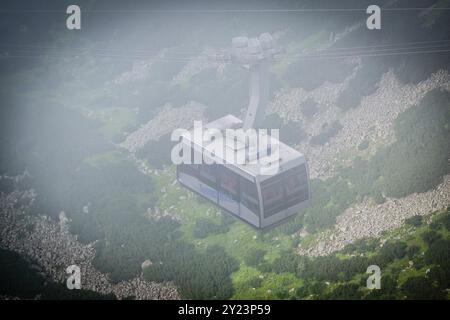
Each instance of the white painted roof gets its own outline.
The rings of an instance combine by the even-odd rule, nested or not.
[[[272,137],[269,136],[273,151],[276,144],[279,148],[279,169],[277,173],[282,172],[300,164],[305,162],[304,155],[296,150]],[[269,161],[267,157],[261,157],[257,163],[244,163],[242,164],[226,162],[224,156],[217,156],[213,158],[225,164],[234,171],[239,171],[244,173],[250,177],[255,177],[259,176],[261,181],[268,177],[272,173],[266,172],[266,168],[271,168],[263,164]],[[202,126],[203,133],[209,129],[221,130],[224,136],[226,129],[239,129],[242,125],[242,121],[233,115],[228,115]],[[194,136],[193,128],[188,135],[183,135],[183,141],[186,143],[193,142],[195,150],[210,154],[214,149],[216,141],[208,142],[203,142],[203,137],[199,137]],[[245,147],[245,141],[225,140],[226,152],[231,152],[236,157],[238,152]],[[256,148],[250,148],[247,153],[250,154],[256,154]],[[272,166],[274,163],[274,158],[272,157]],[[265,154],[266,150],[261,153]]]

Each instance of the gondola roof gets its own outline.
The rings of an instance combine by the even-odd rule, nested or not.
[[[270,137],[272,145],[277,144],[279,148],[278,164],[279,168],[276,174],[281,173],[299,164],[299,161],[306,162],[303,154],[280,141],[272,137]],[[227,163],[223,157],[219,158],[216,155],[215,160],[225,165],[234,171],[238,171],[251,179],[257,177],[262,181],[271,177],[274,174],[266,173],[269,172],[266,166],[259,161],[255,163],[237,164],[239,163]],[[203,126],[202,130],[215,129],[222,131],[226,129],[239,129],[242,125],[242,121],[238,118],[232,115],[227,115]],[[201,152],[214,150],[213,146],[215,142],[206,142],[202,141],[202,137],[196,137],[193,128],[188,135],[183,135],[183,139],[185,143],[192,142],[196,151]],[[227,151],[231,151],[236,156],[240,148],[244,148],[246,144],[237,142],[237,147],[226,144]],[[263,160],[262,156],[259,160]]]

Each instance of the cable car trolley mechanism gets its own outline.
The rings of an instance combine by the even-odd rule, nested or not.
[[[224,153],[215,153],[218,141],[212,139],[205,143],[203,136],[198,134],[195,128],[181,138],[183,148],[191,151],[191,162],[179,164],[177,168],[177,179],[179,183],[215,204],[222,210],[258,229],[265,229],[278,225],[310,204],[310,189],[308,165],[303,154],[283,143],[271,136],[265,136],[267,144],[251,144],[248,136],[243,137],[226,135],[222,143]],[[238,63],[250,71],[250,93],[249,104],[244,121],[232,115],[228,115],[202,126],[201,131],[214,130],[221,133],[228,133],[227,129],[240,130],[251,130],[256,122],[264,116],[264,110],[258,109],[261,101],[261,89],[264,85],[266,65],[282,50],[277,48],[271,35],[265,32],[258,37],[250,39],[243,37],[232,38],[232,50],[215,54],[213,58],[217,61]],[[229,161],[231,154],[231,159],[238,159],[244,153],[244,161]],[[201,158],[201,162],[194,161]],[[260,134],[258,140],[262,139]]]

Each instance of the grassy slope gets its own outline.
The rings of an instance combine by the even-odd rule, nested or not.
[[[158,189],[166,188],[166,195],[160,198],[158,205],[161,209],[184,210],[181,214],[183,221],[180,228],[184,240],[195,245],[198,250],[202,251],[209,246],[216,245],[224,247],[227,253],[238,260],[240,264],[240,269],[231,275],[232,280],[235,291],[232,299],[271,299],[280,298],[279,292],[284,293],[283,298],[295,298],[295,290],[303,285],[304,280],[291,273],[262,272],[257,268],[246,265],[245,258],[248,253],[255,250],[262,249],[266,251],[263,261],[271,263],[284,252],[289,251],[294,252],[293,238],[275,230],[265,234],[259,233],[248,226],[238,221],[231,223],[229,230],[223,233],[212,234],[202,239],[195,238],[193,232],[197,219],[202,218],[207,219],[216,224],[220,224],[220,215],[217,208],[205,202],[197,197],[187,198],[187,192],[177,184],[171,184],[175,179],[174,170],[170,170],[168,174],[158,176],[157,181]],[[421,237],[423,233],[429,230],[429,225],[425,224],[417,228],[405,225],[386,234],[379,240],[396,239],[402,239],[409,246],[415,245],[420,247],[420,252],[427,251],[427,246]],[[399,287],[409,278],[415,276],[424,276],[426,271],[431,266],[424,266],[418,270],[409,266],[409,258],[405,257],[393,261],[383,269],[383,275],[393,275],[401,269],[398,278]],[[348,283],[361,283],[367,279],[367,274],[355,274]],[[357,252],[341,252],[336,255],[341,259],[348,259]],[[342,282],[331,282],[323,293],[329,293]],[[448,230],[442,229],[438,232],[446,239],[450,238]],[[375,255],[380,249],[363,253],[369,257]],[[427,218],[430,223],[433,218],[444,213],[438,212]],[[402,298],[400,292],[398,298]]]

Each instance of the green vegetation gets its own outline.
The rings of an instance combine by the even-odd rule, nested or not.
[[[95,243],[95,267],[116,282],[139,276],[143,260],[151,259],[152,265],[143,271],[147,281],[173,281],[184,299],[449,299],[449,210],[426,217],[412,217],[399,229],[386,233],[379,239],[362,239],[329,256],[313,258],[297,255],[296,248],[316,243],[320,233],[333,226],[337,216],[366,196],[381,204],[385,197],[400,197],[434,188],[450,170],[450,94],[438,90],[428,93],[421,103],[400,115],[395,124],[395,140],[391,145],[377,146],[376,154],[354,159],[350,167],[338,168],[335,176],[325,181],[311,181],[313,205],[288,222],[265,233],[259,233],[246,225],[229,218],[201,198],[193,197],[176,183],[174,169],[169,160],[172,143],[168,134],[146,144],[136,155],[159,173],[147,176],[138,171],[130,158],[113,145],[124,138],[124,134],[147,122],[168,102],[175,108],[194,100],[207,106],[204,117],[212,120],[229,113],[239,115],[248,101],[248,72],[237,66],[227,66],[223,69],[206,68],[175,83],[173,79],[187,64],[176,61],[141,61],[91,55],[100,48],[130,48],[155,53],[167,46],[166,57],[172,57],[171,50],[199,51],[207,47],[224,47],[238,32],[254,36],[265,30],[288,30],[279,40],[289,55],[280,58],[270,71],[271,86],[265,92],[269,99],[279,87],[312,90],[327,82],[339,83],[357,71],[337,101],[342,113],[359,105],[364,97],[374,93],[383,73],[390,69],[403,83],[417,83],[440,69],[449,69],[448,54],[366,57],[360,59],[295,59],[296,55],[316,54],[331,45],[333,49],[446,39],[450,15],[442,12],[422,15],[387,15],[382,23],[391,26],[375,32],[360,27],[332,43],[337,30],[342,31],[361,18],[353,13],[339,13],[340,19],[324,19],[321,12],[310,15],[287,15],[273,21],[265,15],[214,18],[213,29],[205,28],[204,21],[187,17],[175,25],[172,19],[150,19],[136,16],[136,26],[146,26],[141,34],[119,26],[112,36],[99,30],[100,44],[65,33],[60,38],[60,20],[48,32],[62,52],[81,48],[81,54],[74,58],[32,60],[0,58],[0,96],[2,103],[0,114],[0,174],[17,175],[27,170],[29,177],[18,183],[10,179],[0,179],[0,192],[33,188],[37,195],[30,214],[47,214],[56,221],[62,209],[71,220],[70,230],[83,243]],[[25,298],[115,298],[84,291],[67,291],[64,285],[45,280],[31,264],[10,251],[1,250],[0,294]],[[308,138],[299,124],[272,113],[260,127],[280,129],[280,139],[293,147]],[[25,43],[42,39],[34,31],[35,22],[13,21],[6,17],[4,22],[22,30],[22,23],[29,31],[18,34],[11,29],[5,35],[5,41]],[[320,134],[309,139],[312,144],[325,145],[343,128],[338,121],[324,125]],[[382,267],[382,290],[368,290],[366,269],[371,263]],[[312,98],[297,106],[307,122],[319,112],[319,107]],[[365,140],[358,147],[359,151],[367,150],[372,142]],[[348,4],[353,8],[362,5],[355,0]],[[299,230],[310,232],[305,238],[298,235]],[[405,0],[399,0],[398,7],[406,7]],[[157,207],[162,216],[151,215]],[[318,9],[319,4],[311,2],[307,5]],[[153,41],[140,42],[143,36]],[[317,20],[322,28],[317,33]]]
[[[422,216],[417,215],[410,218],[406,219],[405,223],[410,225],[414,227],[418,227],[423,224],[423,220]]]
[[[228,275],[239,269],[236,260],[228,256],[222,247],[216,246],[209,246],[203,254],[198,254],[193,247],[182,243],[168,244],[164,249],[168,253],[164,260],[151,266],[144,271],[145,278],[149,281],[156,281],[160,282],[173,280],[177,285],[178,289],[183,297],[191,299],[224,299],[228,298],[232,295],[233,291],[232,283]]]
[[[348,299],[448,299],[447,289],[450,281],[449,267],[450,259],[450,234],[443,221],[450,218],[450,211],[445,211],[433,216],[432,223],[436,223],[439,227],[430,243],[430,239],[424,244],[421,238],[429,233],[429,225],[424,225],[410,229],[406,226],[391,232],[395,234],[401,231],[404,240],[389,240],[382,245],[379,239],[364,239],[347,246],[344,250],[329,256],[314,258],[308,258],[287,252],[273,262],[261,266],[261,270],[279,273],[294,273],[298,278],[308,279],[295,293],[295,298]],[[365,272],[368,266],[373,264],[380,266],[382,271],[381,290],[368,290],[365,286],[365,282],[368,276]]]
[[[264,261],[264,257],[267,252],[266,250],[259,248],[256,249],[251,251],[250,250],[244,258],[245,264],[252,267],[257,266],[263,262]]]
[[[141,159],[144,159],[154,167],[160,169],[161,169],[165,166],[171,165],[171,161],[170,157],[171,151],[176,142],[170,141],[171,132],[162,136],[157,140],[150,140],[140,149],[136,152],[136,156]]]
[[[144,215],[147,210],[155,205],[155,189],[153,179],[140,173],[126,157],[113,150],[96,131],[93,122],[84,118],[77,113],[61,106],[41,106],[40,110],[17,108],[10,109],[9,119],[22,113],[34,120],[34,125],[18,133],[19,144],[15,146],[16,152],[7,155],[22,160],[23,166],[15,171],[20,173],[26,166],[31,176],[23,187],[34,186],[38,196],[30,212],[37,214],[44,213],[56,218],[63,209],[71,220],[70,231],[78,235],[80,241],[86,243],[97,240],[94,265],[116,282],[129,279],[139,275],[142,262],[147,259],[160,262],[164,265],[164,269],[156,269],[152,276],[163,281],[173,279],[185,298],[212,298],[217,295],[225,299],[233,294],[230,275],[236,268],[234,260],[219,250],[213,250],[215,262],[205,263],[210,258],[210,251],[206,252],[197,249],[179,238],[179,224],[170,218],[150,219]],[[205,276],[206,268],[213,271],[210,277]],[[219,287],[224,288],[220,294],[214,291]],[[186,266],[193,266],[191,272],[186,272]],[[13,172],[10,168],[4,167],[5,172]],[[202,260],[203,269],[196,266]],[[7,180],[2,179],[2,184],[8,185]],[[230,265],[228,269],[223,267],[224,263]],[[11,159],[3,163],[9,166]],[[179,275],[190,275],[185,278]]]
[[[441,177],[450,171],[450,165],[448,161],[450,154],[450,108],[450,94],[435,90],[426,95],[420,104],[409,109],[399,116],[395,124],[395,128],[397,141],[392,144],[381,149],[369,160],[355,160],[351,169],[343,174],[349,178],[362,195],[379,193],[383,191],[386,195],[394,197],[401,197],[414,192],[424,192],[441,182]]]
[[[415,297],[407,285],[402,284],[412,277],[424,277],[427,269],[436,270],[431,288],[435,291],[434,297],[445,298],[445,294],[439,288],[444,287],[443,281],[447,281],[442,266],[447,260],[436,261],[426,257],[447,256],[443,253],[450,234],[446,226],[450,216],[450,212],[445,212],[434,215],[432,219],[415,226],[408,224],[401,228],[385,234],[382,239],[362,239],[348,246],[343,250],[327,257],[310,258],[298,255],[291,250],[299,243],[284,234],[284,226],[260,235],[248,227],[238,222],[231,223],[227,232],[210,233],[199,241],[195,235],[197,220],[209,220],[211,224],[220,225],[221,217],[211,213],[210,205],[193,200],[183,200],[184,214],[184,221],[180,229],[182,238],[185,242],[192,243],[199,251],[207,252],[212,245],[217,250],[221,247],[225,249],[226,254],[239,262],[239,267],[234,269],[231,275],[234,299],[256,298],[261,299],[315,299],[319,298],[336,299],[399,299]],[[369,264],[378,264],[382,269],[382,291],[366,289],[365,282],[368,276],[365,272]],[[178,199],[179,195],[185,193],[176,186],[170,186],[167,191],[168,196],[159,203],[162,207],[181,204]],[[435,230],[434,237],[428,235],[432,226]],[[152,275],[147,279],[162,279]],[[394,240],[400,233],[402,240]],[[306,245],[306,239],[299,242]],[[413,268],[408,262],[413,260]],[[157,264],[156,268],[165,269]],[[159,181],[165,183],[162,176]],[[423,237],[432,239],[424,241]],[[384,239],[388,240],[382,245]],[[430,243],[436,243],[435,247]],[[446,244],[440,240],[444,239]]]
[[[196,220],[194,229],[193,233],[194,237],[199,238],[204,238],[211,234],[215,234],[224,233],[229,231],[229,225],[235,220],[224,212],[221,216],[221,220],[219,224],[213,222],[209,219],[200,217],[200,218]]]
[[[450,94],[438,90],[434,90],[426,95],[420,104],[409,109],[399,116],[395,123],[396,140],[393,144],[380,148],[374,156],[366,160],[357,157],[350,168],[341,169],[340,174],[325,181],[319,180],[310,181],[314,201],[312,206],[303,213],[282,227],[288,232],[292,233],[305,226],[310,233],[334,225],[336,216],[340,214],[351,204],[356,200],[368,195],[378,202],[383,202],[383,194],[390,197],[402,197],[415,192],[424,192],[434,187],[442,181],[442,177],[450,171],[450,165],[448,161],[450,154]]]

